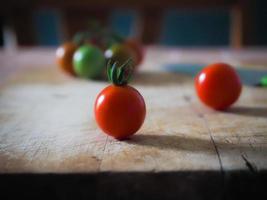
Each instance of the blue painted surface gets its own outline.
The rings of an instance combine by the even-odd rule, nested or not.
[[[118,33],[125,37],[130,36],[133,34],[133,28],[135,20],[136,20],[137,14],[135,11],[131,10],[115,10],[111,13],[110,18],[110,26],[112,29],[113,30]]]
[[[189,10],[185,11],[181,11],[172,9],[172,10],[167,11],[165,16],[163,20],[163,24],[161,36],[160,43],[166,45],[192,46],[215,46],[217,45],[224,46],[229,44],[230,36],[230,18],[229,11],[225,10],[200,10],[202,11],[195,10],[190,12]]]
[[[181,63],[174,63],[172,64],[168,64],[164,66],[165,69],[170,72],[185,74],[194,77],[207,65],[203,64],[199,64]],[[267,75],[267,70],[256,70],[240,68],[238,66],[237,71],[243,84],[250,85],[255,85],[259,83],[262,77]]]
[[[214,11],[212,10],[205,10],[199,11],[195,10],[191,12],[187,11],[179,11],[174,9],[167,11],[163,21],[162,34],[161,32],[160,44],[168,45],[191,46],[200,46],[229,45],[229,34],[230,21],[229,12],[225,10]],[[40,10],[34,14],[34,20],[36,31],[36,36],[38,45],[55,46],[61,43],[60,16],[58,12],[54,10]],[[109,19],[110,25],[111,28],[118,33],[126,37],[133,36],[135,30],[133,30],[138,13],[133,10],[117,9],[112,12]]]
[[[60,44],[61,43],[60,32],[60,17],[59,13],[53,10],[41,10],[34,13],[34,17],[33,18],[35,26],[36,35],[37,43],[38,45],[51,46],[56,46]]]

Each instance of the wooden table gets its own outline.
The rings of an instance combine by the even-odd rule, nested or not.
[[[205,199],[225,197],[253,195],[253,192],[265,192],[261,180],[266,180],[267,158],[267,89],[244,85],[241,97],[232,108],[224,112],[218,112],[201,105],[195,94],[192,77],[181,74],[171,74],[163,70],[164,64],[177,62],[206,63],[221,61],[250,68],[253,63],[255,69],[261,70],[267,63],[267,51],[263,49],[254,50],[196,49],[178,49],[151,47],[147,50],[147,58],[132,83],[144,96],[147,108],[147,116],[143,126],[136,135],[125,141],[117,141],[103,134],[96,125],[93,114],[93,104],[97,93],[108,84],[102,81],[87,81],[66,76],[54,65],[54,49],[23,49],[12,53],[0,52],[0,62],[1,87],[0,94],[0,170],[2,177],[7,183],[3,191],[10,191],[9,184],[24,188],[30,186],[36,188],[30,191],[37,195],[47,194],[43,188],[59,191],[59,197],[69,194],[77,196],[81,190],[88,191],[90,187],[95,192],[87,193],[98,198],[115,197],[139,199],[141,197],[169,198],[186,197],[193,199],[197,197]],[[68,178],[73,181],[74,186],[69,185]]]

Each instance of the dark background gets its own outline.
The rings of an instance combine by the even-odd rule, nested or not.
[[[238,48],[252,46],[263,46],[267,45],[267,20],[266,1],[262,0],[168,0],[161,1],[149,0],[138,1],[134,0],[68,0],[22,0],[18,1],[12,0],[2,2],[0,20],[1,33],[0,36],[0,44],[2,45],[10,43],[10,31],[15,37],[16,43],[20,46],[56,46],[64,41],[72,38],[75,32],[83,30],[87,28],[88,21],[95,19],[125,36],[134,37],[140,40],[145,44],[155,44],[177,46],[195,46],[199,47],[208,46],[222,46]]]

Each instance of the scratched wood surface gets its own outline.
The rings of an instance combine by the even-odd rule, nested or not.
[[[208,63],[216,61],[224,61],[234,64],[247,63],[249,59],[259,66],[267,63],[266,56],[266,51],[234,52],[223,50],[185,50],[149,48],[147,52],[147,58],[138,74],[134,77],[132,85],[138,89],[144,97],[147,108],[147,115],[144,124],[137,134],[125,141],[117,141],[103,134],[96,125],[93,114],[93,106],[95,98],[99,91],[106,86],[107,82],[81,80],[66,76],[58,70],[54,63],[53,50],[38,49],[34,50],[21,50],[13,56],[4,52],[0,53],[1,86],[0,91],[0,172],[103,172],[107,171],[122,172],[140,171],[144,172],[206,170],[224,171],[236,169],[253,170],[267,169],[267,89],[245,86],[240,99],[232,108],[225,112],[214,111],[202,105],[195,95],[192,78],[181,74],[170,74],[162,70],[162,64],[169,62],[195,62]]]

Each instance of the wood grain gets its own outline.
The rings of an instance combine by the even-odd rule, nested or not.
[[[170,74],[160,70],[156,61],[161,59],[155,55],[162,55],[151,50],[148,54],[148,59],[144,64],[143,69],[134,79],[132,84],[141,92],[145,99],[147,107],[147,116],[143,126],[136,135],[125,141],[118,141],[108,137],[99,130],[95,122],[93,114],[93,106],[95,98],[99,91],[106,86],[107,82],[81,80],[65,76],[49,61],[45,67],[34,67],[20,71],[2,85],[0,92],[0,172],[54,172],[58,173],[71,172],[151,172],[211,170],[223,172],[236,169],[253,170],[267,169],[267,93],[265,89],[248,87],[244,87],[241,98],[232,108],[225,112],[214,111],[202,105],[195,96],[192,78],[179,74]],[[154,62],[150,59],[155,57]]]

